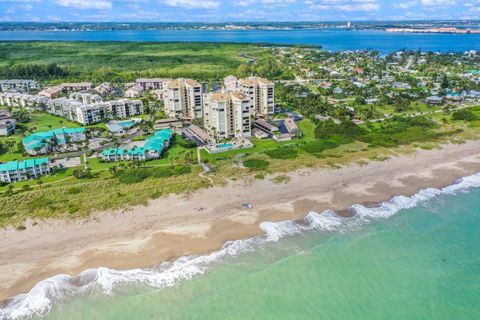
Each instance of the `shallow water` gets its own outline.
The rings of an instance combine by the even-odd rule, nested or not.
[[[163,271],[155,270],[144,271],[136,270],[119,273],[105,269],[87,272],[82,281],[93,285],[69,298],[53,298],[53,307],[45,318],[50,320],[65,319],[318,319],[476,319],[480,318],[480,190],[480,175],[475,175],[445,189],[426,189],[411,197],[397,197],[376,209],[354,206],[357,216],[347,219],[338,218],[334,213],[310,214],[304,222],[263,223],[265,236],[249,240],[227,244],[224,249],[205,257],[190,257],[162,267]],[[49,294],[58,293],[61,282],[57,282],[56,290],[50,289]],[[467,193],[466,187],[476,187]]]
[[[375,30],[363,31],[355,31],[332,29],[303,29],[301,30],[160,30],[156,31],[148,30],[91,31],[54,32],[50,31],[0,31],[0,40],[19,41],[30,40],[75,41],[157,41],[162,42],[166,41],[213,42],[242,42],[288,44],[298,44],[321,45],[324,49],[333,51],[346,50],[357,50],[374,49],[384,53],[388,53],[402,49],[445,52],[450,51],[461,52],[469,50],[480,50],[480,34],[426,34],[404,33],[389,33]]]

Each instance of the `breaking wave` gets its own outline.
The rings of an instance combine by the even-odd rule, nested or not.
[[[274,242],[286,237],[312,231],[332,232],[337,231],[345,231],[379,219],[389,218],[401,210],[415,207],[442,194],[453,194],[480,187],[480,173],[459,179],[452,185],[441,189],[431,188],[423,189],[411,197],[403,196],[397,196],[375,207],[366,207],[358,204],[349,207],[354,216],[347,218],[338,216],[334,211],[328,210],[321,213],[311,212],[303,220],[276,222],[264,222],[259,225],[265,234],[250,239],[226,242],[221,249],[207,255],[182,257],[172,262],[165,262],[156,267],[148,269],[117,270],[105,268],[88,269],[73,277],[62,274],[54,276],[40,282],[26,294],[21,294],[0,303],[0,319],[11,320],[26,319],[47,314],[51,309],[54,303],[67,300],[76,296],[89,295],[112,295],[121,288],[132,285],[141,285],[159,288],[169,287],[183,280],[188,280],[205,273],[214,263],[219,261],[223,258],[254,250],[264,244]]]

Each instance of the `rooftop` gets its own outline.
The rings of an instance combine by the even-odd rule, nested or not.
[[[47,164],[49,162],[48,158],[37,158],[35,159],[29,159],[22,161],[13,161],[1,164],[0,165],[0,171],[5,171],[18,170],[30,168],[34,168],[36,166]]]

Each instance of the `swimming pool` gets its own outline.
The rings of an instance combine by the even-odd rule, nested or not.
[[[219,144],[215,146],[219,149],[226,149],[231,148],[235,145],[231,143],[222,143],[224,144]]]

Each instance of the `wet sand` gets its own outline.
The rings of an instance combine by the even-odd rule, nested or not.
[[[459,145],[446,145],[440,150],[421,150],[409,155],[398,156],[382,162],[371,162],[365,166],[353,165],[339,169],[304,169],[287,174],[292,178],[285,184],[275,184],[268,179],[255,181],[246,186],[243,182],[231,182],[228,186],[206,189],[187,196],[172,196],[151,201],[148,206],[136,207],[127,211],[99,212],[87,220],[75,221],[50,220],[27,226],[27,231],[17,231],[13,229],[0,230],[0,300],[29,291],[38,281],[60,273],[74,275],[88,268],[105,267],[123,269],[154,266],[162,262],[186,255],[208,253],[221,247],[226,241],[249,238],[261,234],[260,223],[264,221],[278,221],[304,218],[310,211],[321,212],[327,209],[333,209],[340,215],[351,215],[348,206],[359,203],[369,206],[385,201],[396,195],[413,195],[420,189],[428,187],[441,187],[451,184],[457,179],[480,171],[480,143],[474,141]],[[246,199],[255,206],[245,211],[240,207]]]

